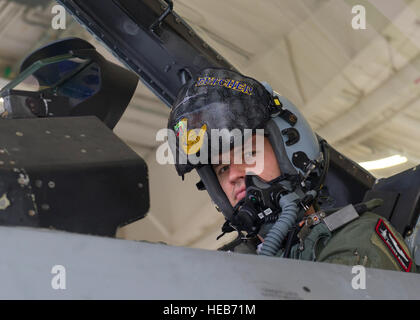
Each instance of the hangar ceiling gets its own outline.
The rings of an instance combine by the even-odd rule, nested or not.
[[[398,154],[407,158],[407,162],[389,168],[370,171],[378,178],[389,176],[420,164],[420,70],[420,0],[367,1],[337,0],[230,0],[226,1],[218,0],[174,0],[174,9],[199,35],[243,73],[271,84],[273,88],[297,105],[317,132],[341,152],[357,162],[375,160]],[[169,109],[140,83],[126,112],[114,131],[149,163],[152,204],[148,217],[121,229],[118,235],[122,238],[165,242],[169,244],[214,249],[222,245],[224,241],[214,242],[224,220],[213,208],[206,193],[195,191],[196,176],[192,175],[182,182],[172,167],[158,165],[155,160],[155,152],[160,143],[156,141],[156,132],[166,126]],[[96,46],[99,51],[110,60],[119,63],[109,52],[68,15],[65,30],[52,30],[51,25],[53,0],[19,1],[0,0],[0,87],[16,76],[21,62],[31,51],[51,41],[72,36],[84,38]],[[366,9],[366,29],[354,30],[351,23],[353,17],[352,6],[362,4]]]

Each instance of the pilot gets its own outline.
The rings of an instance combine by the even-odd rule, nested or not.
[[[362,265],[368,267],[416,273],[416,266],[402,237],[387,220],[369,211],[382,203],[380,199],[336,209],[327,208],[320,199],[325,188],[323,184],[328,170],[329,159],[328,144],[316,135],[298,109],[289,101],[272,90],[270,86],[230,70],[214,68],[206,68],[182,87],[170,113],[168,127],[175,135],[169,140],[178,174],[182,176],[195,169],[202,180],[196,186],[208,192],[217,209],[225,216],[226,222],[222,228],[223,233],[237,231],[238,238],[223,248],[236,252],[348,265]]]

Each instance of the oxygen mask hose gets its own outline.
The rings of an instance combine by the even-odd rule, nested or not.
[[[275,256],[280,249],[282,243],[291,227],[295,224],[299,210],[297,202],[300,198],[297,194],[293,192],[288,194],[281,197],[279,203],[282,210],[281,214],[270,230],[265,238],[260,251],[258,255]]]

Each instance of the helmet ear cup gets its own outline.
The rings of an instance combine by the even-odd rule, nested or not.
[[[268,138],[271,145],[275,154],[278,164],[282,174],[296,175],[297,173],[296,169],[295,169],[287,155],[285,147],[285,143],[283,139],[281,129],[279,125],[274,118],[269,120],[265,128],[265,132],[268,134]]]
[[[295,124],[291,124],[278,115],[273,115],[266,125],[266,130],[269,139],[277,158],[280,169],[283,174],[288,174],[305,176],[310,164],[322,159],[322,153],[319,142],[314,132],[304,117],[296,107],[289,101],[285,98],[273,93],[280,101],[283,109],[296,116],[297,120]],[[320,174],[319,169],[317,174]]]

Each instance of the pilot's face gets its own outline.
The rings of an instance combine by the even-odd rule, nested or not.
[[[248,172],[252,172],[258,162],[263,165],[258,176],[265,181],[269,181],[278,177],[281,173],[273,150],[268,138],[264,137],[264,150],[260,152],[260,148],[256,148],[255,138],[254,134],[252,145],[252,156],[256,158],[254,163],[249,164],[244,161],[245,156],[242,148],[233,149],[229,152],[230,158],[230,164],[224,164],[212,165],[221,186],[230,202],[233,207],[246,195],[245,184],[245,176]],[[234,163],[234,158],[235,152],[242,152],[242,163],[238,164]]]

